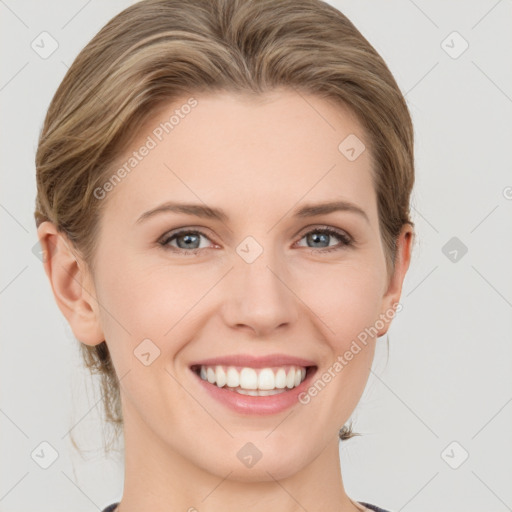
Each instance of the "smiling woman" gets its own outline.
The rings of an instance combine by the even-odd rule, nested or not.
[[[45,267],[57,303],[79,341],[87,365],[102,376],[106,418],[124,431],[125,481],[122,501],[109,506],[108,511],[225,510],[383,510],[374,505],[352,500],[345,491],[340,469],[339,442],[355,435],[346,424],[365,389],[377,340],[386,333],[398,307],[403,281],[409,265],[413,236],[408,204],[414,180],[413,131],[407,106],[385,62],[345,16],[322,1],[147,0],[134,4],[111,20],[78,55],[52,100],[41,134],[36,159],[38,189],[35,216],[41,245],[46,252]]]

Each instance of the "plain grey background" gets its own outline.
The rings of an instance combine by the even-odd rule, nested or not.
[[[418,239],[401,299],[403,307],[390,328],[390,355],[386,365],[386,339],[380,339],[370,381],[353,416],[355,431],[365,434],[342,444],[340,452],[345,486],[351,498],[403,512],[504,512],[512,509],[512,269],[512,181],[510,148],[512,139],[512,1],[341,0],[329,2],[346,14],[386,60],[406,97],[414,120],[416,136],[416,179],[412,212]],[[34,154],[46,109],[67,69],[81,49],[110,18],[134,2],[117,0],[28,1],[0,0],[1,73],[0,78],[1,154],[0,220],[2,245],[0,268],[0,440],[0,511],[5,512],[95,511],[120,498],[123,484],[122,454],[103,455],[100,392],[81,367],[76,342],[54,301],[42,264],[32,249],[37,241],[33,212],[35,193]],[[87,455],[79,457],[69,439],[71,430]]]

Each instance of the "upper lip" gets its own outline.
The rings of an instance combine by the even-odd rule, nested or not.
[[[280,366],[291,365],[302,367],[316,366],[313,361],[284,354],[272,354],[259,357],[247,354],[231,354],[233,355],[228,355],[211,358],[198,361],[192,363],[191,366],[216,366],[216,365],[260,368]]]

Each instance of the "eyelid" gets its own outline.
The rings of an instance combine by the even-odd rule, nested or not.
[[[307,226],[298,232],[296,236],[300,236],[301,238],[307,234],[313,231],[323,231],[323,230],[331,232],[340,236],[344,236],[354,242],[354,239],[346,230],[339,228],[326,224],[312,224],[314,225]]]
[[[213,242],[211,235],[206,233],[210,231],[210,229],[203,227],[195,226],[186,226],[178,228],[172,229],[166,232],[158,238],[157,242],[163,242],[170,239],[170,238],[178,235],[184,233],[195,233],[209,239]]]

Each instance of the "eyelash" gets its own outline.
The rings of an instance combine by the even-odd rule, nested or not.
[[[341,241],[341,245],[324,248],[305,247],[315,253],[328,253],[350,247],[354,244],[354,240],[344,233],[329,227],[324,227],[320,228],[315,228],[303,234],[300,240],[312,233],[316,233],[327,234],[336,237]],[[169,242],[182,235],[187,234],[199,235],[209,239],[207,235],[200,231],[189,229],[184,229],[176,232],[167,234],[158,242],[164,249],[190,256],[195,256],[205,248],[189,249],[191,250],[168,246]]]

